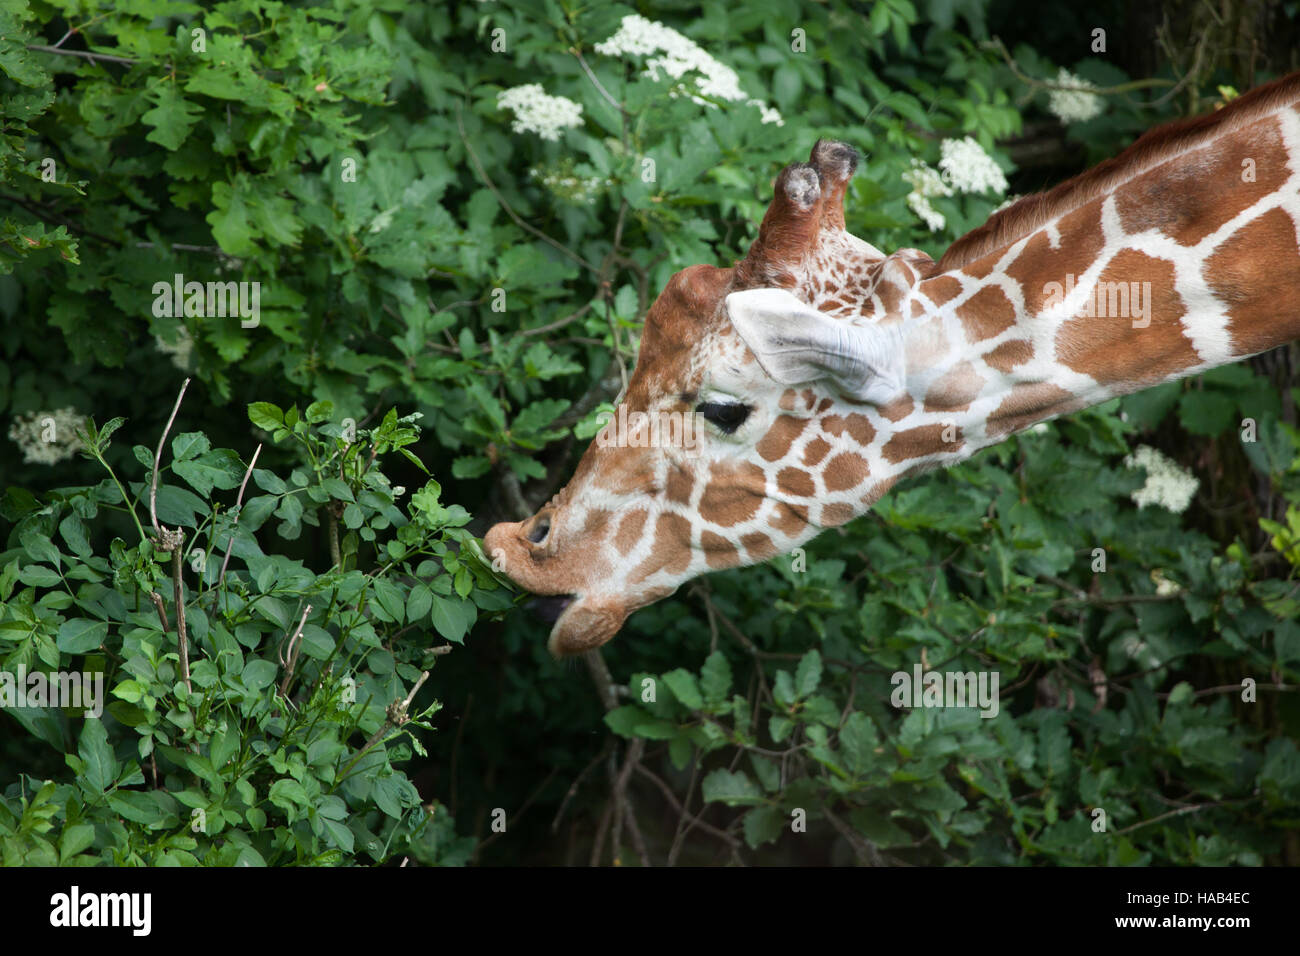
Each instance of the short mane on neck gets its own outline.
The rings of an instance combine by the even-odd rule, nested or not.
[[[1300,100],[1300,73],[1293,73],[1248,92],[1221,109],[1199,117],[1168,123],[1145,133],[1122,153],[1043,193],[1028,196],[992,216],[986,224],[966,234],[949,247],[934,270],[935,274],[963,267],[1030,234],[1050,222],[1117,188],[1120,184],[1183,153],[1190,151]]]

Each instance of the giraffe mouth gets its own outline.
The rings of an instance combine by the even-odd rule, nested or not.
[[[553,625],[558,621],[561,615],[576,599],[576,594],[560,594],[556,595],[536,595],[526,603],[529,610],[546,623]]]

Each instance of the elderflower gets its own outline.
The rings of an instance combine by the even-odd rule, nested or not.
[[[529,176],[558,197],[577,203],[585,203],[591,201],[604,189],[614,184],[614,180],[610,178],[580,176],[571,168],[571,164],[561,163],[557,168],[533,168],[529,170]]]
[[[24,462],[51,465],[72,458],[83,446],[76,432],[85,426],[86,417],[79,414],[73,408],[68,407],[50,411],[41,411],[15,416],[8,435],[21,449]]]
[[[1095,85],[1072,74],[1062,66],[1056,79],[1056,85],[1069,88],[1052,90],[1049,95],[1049,110],[1065,124],[1084,122],[1094,118],[1104,112],[1105,104],[1103,98],[1091,92],[1096,89]]]
[[[697,104],[713,106],[705,97],[733,102],[744,101],[745,105],[759,108],[762,123],[783,126],[784,122],[779,112],[758,99],[749,97],[741,87],[737,73],[713,57],[692,40],[666,25],[632,13],[623,18],[617,31],[604,41],[595,45],[596,52],[609,56],[647,57],[644,75],[657,81],[662,73],[675,80],[682,80],[687,73],[694,73],[695,92],[686,91]]]
[[[1144,486],[1131,494],[1132,500],[1141,508],[1151,505],[1159,505],[1174,513],[1180,513],[1186,510],[1199,486],[1199,480],[1161,452],[1149,446],[1139,446],[1134,453],[1125,459],[1125,465],[1131,469],[1140,468],[1146,471],[1147,479]]]
[[[907,198],[907,204],[918,217],[923,220],[932,232],[938,232],[945,227],[946,217],[931,206],[929,199],[933,197],[944,197],[953,195],[953,191],[946,183],[938,171],[919,160],[913,159],[911,169],[902,173],[901,178],[913,187]]]
[[[517,133],[535,132],[541,139],[553,141],[558,140],[560,132],[565,129],[579,127],[582,123],[582,105],[565,97],[547,95],[540,84],[527,84],[502,91],[498,95],[498,108],[511,110],[516,116],[511,128]]]
[[[972,137],[961,139],[945,139],[941,145],[941,157],[939,164],[945,183],[960,192],[971,193],[980,193],[992,190],[1002,194],[1009,187],[1004,173],[996,163]]]
[[[170,356],[172,364],[182,371],[188,370],[194,343],[188,328],[183,325],[177,328],[173,334],[175,338],[175,342],[168,342],[160,335],[155,335],[155,342],[157,351]]]

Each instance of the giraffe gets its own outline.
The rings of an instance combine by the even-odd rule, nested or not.
[[[612,639],[631,612],[665,597],[699,574],[766,561],[862,514],[901,479],[931,468],[946,467],[1041,421],[1256,354],[1300,337],[1300,246],[1300,76],[1298,72],[1248,93],[1213,114],[1155,128],[1118,156],[1049,191],[1020,200],[953,244],[937,262],[916,248],[885,254],[846,231],[842,202],[858,153],[843,142],[818,141],[808,162],[785,167],[748,255],[730,268],[694,265],[673,276],[647,314],[637,363],[618,412],[644,413],[641,424],[668,415],[698,423],[696,431],[668,431],[680,440],[614,440],[612,420],[584,453],[570,482],[531,519],[492,526],[484,546],[514,582],[548,600],[553,624],[547,647],[557,657],[579,654]]]

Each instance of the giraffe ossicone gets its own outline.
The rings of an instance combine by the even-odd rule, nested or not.
[[[865,512],[900,479],[926,469],[950,465],[1043,420],[1255,354],[1300,337],[1300,73],[1248,93],[1214,114],[1154,129],[1119,156],[1043,194],[1025,198],[953,244],[938,262],[916,249],[885,254],[846,231],[842,202],[858,153],[843,143],[818,141],[808,161],[785,168],[747,257],[728,268],[696,265],[674,275],[647,314],[638,361],[618,412],[647,421],[686,416],[703,422],[690,443],[647,439],[644,429],[604,430],[588,448],[567,486],[530,520],[491,527],[484,542],[496,565],[523,588],[548,597],[557,614],[547,646],[557,657],[580,653],[609,641],[634,610],[672,594],[683,582],[710,571],[753,564],[787,552]]]

